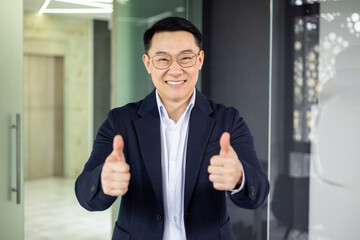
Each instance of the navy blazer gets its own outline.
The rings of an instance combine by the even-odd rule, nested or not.
[[[113,138],[117,134],[121,134],[124,140],[124,153],[126,160],[130,167],[131,178],[128,191],[122,198],[119,212],[112,239],[123,240],[162,240],[164,224],[164,214],[162,190],[160,120],[156,101],[155,90],[144,99],[110,111],[107,118],[100,128],[96,137],[91,155],[76,183],[75,190],[79,203],[86,209],[92,211],[104,210],[110,207],[116,199],[103,193],[101,185],[101,172],[105,159],[112,151]],[[255,152],[253,142],[253,138],[246,124],[236,109],[215,103],[197,91],[195,104],[190,115],[186,161],[184,200],[184,221],[187,240],[233,240],[234,236],[226,207],[225,191],[215,190],[209,179],[208,167],[212,156],[218,154],[220,150],[219,140],[223,132],[228,131],[231,135],[231,143],[242,163],[246,179],[244,189],[235,195],[228,194],[231,200],[238,206],[243,208],[252,209],[260,207],[266,199],[269,189],[269,183]]]

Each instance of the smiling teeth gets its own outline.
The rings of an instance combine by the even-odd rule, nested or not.
[[[166,82],[170,85],[179,85],[183,83],[185,82],[183,81],[179,81],[175,82],[171,81],[168,81]]]

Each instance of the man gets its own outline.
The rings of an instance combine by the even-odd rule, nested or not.
[[[214,103],[195,89],[199,73],[204,61],[204,52],[200,49],[202,36],[199,30],[190,22],[183,18],[171,17],[156,22],[144,35],[145,54],[142,59],[147,71],[151,76],[156,89],[142,100],[110,111],[106,120],[99,130],[94,143],[93,151],[81,174],[76,181],[76,195],[81,205],[91,211],[108,209],[118,196],[122,196],[120,210],[113,234],[113,239],[152,240],[180,240],[184,239],[229,240],[234,239],[233,233],[226,208],[225,193],[229,195],[232,201],[240,207],[251,209],[260,207],[266,199],[269,189],[269,183],[257,158],[253,144],[253,139],[247,126],[236,109]]]

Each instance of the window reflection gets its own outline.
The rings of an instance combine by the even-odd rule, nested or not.
[[[318,93],[319,90],[318,85],[318,60],[319,56],[318,33],[318,22],[319,20],[317,16],[309,16],[305,17],[300,17],[295,19],[294,32],[294,39],[295,43],[294,48],[294,90],[293,125],[293,140],[300,142],[309,142],[310,140],[311,127],[310,110],[312,105],[317,103]]]
[[[359,13],[354,13],[350,15],[352,16],[346,18],[347,24],[347,28],[349,29],[350,33],[355,35],[356,37],[360,37],[360,17]],[[342,24],[341,27],[344,27],[344,24]]]

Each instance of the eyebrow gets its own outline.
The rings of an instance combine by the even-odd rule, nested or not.
[[[193,53],[195,52],[191,49],[184,49],[186,50],[182,50],[179,54],[184,53]],[[167,52],[165,51],[158,51],[154,54],[158,55],[161,54],[159,55],[164,54],[171,55]]]

